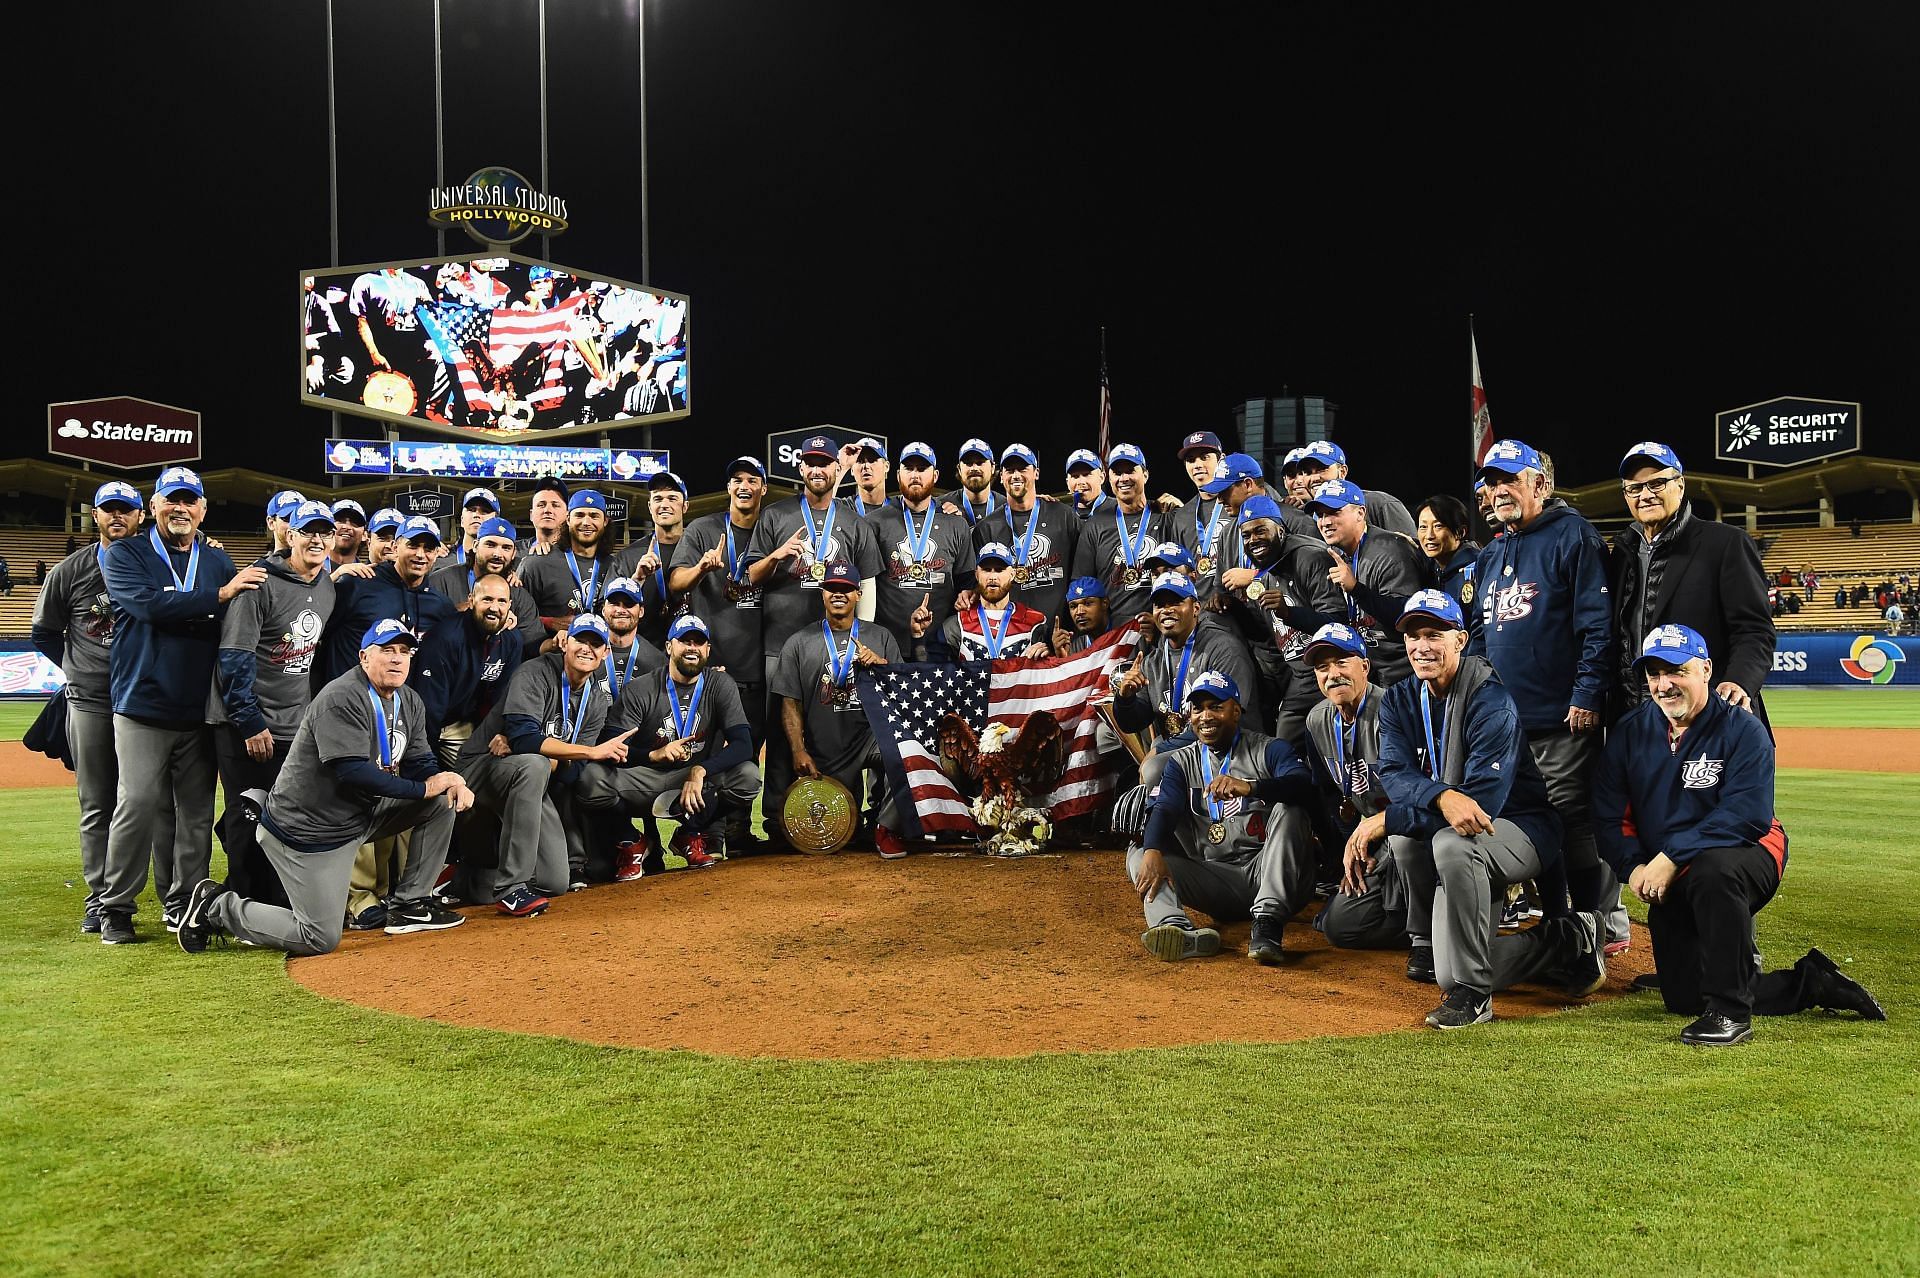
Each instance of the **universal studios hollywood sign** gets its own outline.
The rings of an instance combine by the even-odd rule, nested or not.
[[[484,245],[512,244],[530,234],[554,235],[568,229],[566,200],[538,191],[529,180],[517,172],[499,165],[477,170],[463,185],[432,188],[429,192],[429,221],[436,226],[461,228]]]

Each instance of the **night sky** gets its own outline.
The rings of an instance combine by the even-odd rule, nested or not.
[[[1608,476],[1623,446],[1651,435],[1708,470],[1713,411],[1788,393],[1863,401],[1867,453],[1916,458],[1915,139],[1911,70],[1917,11],[1896,4],[1620,11],[1530,28],[1459,6],[1278,8],[1219,22],[1183,5],[1151,22],[1053,17],[1051,8],[652,0],[647,19],[653,283],[692,296],[693,417],[655,431],[695,490],[718,488],[720,463],[771,431],[827,422],[933,442],[947,464],[965,435],[1034,444],[1051,483],[1071,447],[1094,442],[1100,326],[1107,326],[1117,437],[1146,445],[1163,487],[1185,489],[1169,449],[1189,429],[1227,430],[1238,400],[1292,391],[1332,398],[1357,479],[1415,498],[1467,472],[1468,314],[1474,314],[1495,429],[1553,450],[1568,484]],[[43,79],[15,206],[27,215],[16,251],[47,262],[53,329],[31,339],[37,401],[126,393],[200,408],[210,431],[209,458],[314,478],[327,415],[297,406],[296,271],[328,263],[324,5],[289,2],[50,10],[51,47],[29,60]],[[432,10],[427,0],[337,0],[342,263],[434,254],[425,196],[434,181]],[[637,3],[550,0],[550,183],[574,220],[550,256],[576,268],[640,280]],[[444,0],[448,183],[495,162],[540,179],[535,4]]]

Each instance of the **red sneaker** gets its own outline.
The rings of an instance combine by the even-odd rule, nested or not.
[[[1630,938],[1608,941],[1603,948],[1604,955],[1609,958],[1625,952],[1630,948]]]
[[[614,876],[616,882],[634,882],[644,877],[644,861],[649,850],[646,842],[644,838],[620,842],[615,846],[616,864]]]
[[[683,826],[670,841],[670,849],[687,861],[689,868],[701,869],[716,866],[720,860],[710,852],[710,839],[703,833],[689,834]]]
[[[880,858],[888,860],[902,859],[908,855],[908,846],[898,834],[882,826],[875,826],[873,833],[874,842]]]

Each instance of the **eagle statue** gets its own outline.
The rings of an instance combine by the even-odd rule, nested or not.
[[[1001,800],[1007,807],[1022,807],[1028,795],[1041,795],[1051,790],[1065,768],[1067,740],[1057,719],[1045,712],[1032,712],[1017,731],[1002,724],[990,724],[985,733],[977,736],[971,725],[959,715],[949,712],[938,723],[938,741],[942,770],[957,783],[964,779],[978,782],[983,800]]]

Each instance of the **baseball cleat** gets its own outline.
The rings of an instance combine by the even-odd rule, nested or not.
[[[1152,954],[1163,961],[1170,962],[1191,958],[1217,955],[1221,948],[1220,934],[1212,928],[1201,929],[1169,923],[1150,928],[1141,935],[1142,944]]]
[[[1247,954],[1250,959],[1264,966],[1278,966],[1284,959],[1283,941],[1284,919],[1259,916],[1253,919],[1252,928]]]
[[[675,834],[670,843],[671,850],[686,861],[688,868],[697,869],[710,868],[718,864],[721,857],[714,854],[719,851],[714,840],[704,833],[690,833],[684,825]]]
[[[1615,940],[1609,940],[1604,947],[1604,955],[1609,958],[1626,952],[1630,949],[1631,941],[1629,937]]]
[[[525,884],[519,884],[508,890],[497,903],[496,908],[502,913],[513,917],[524,918],[535,916],[545,911],[551,903],[548,897],[537,892]]]
[[[1657,972],[1642,973],[1629,981],[1628,990],[1635,993],[1658,992],[1662,986]]]
[[[177,934],[178,943],[183,952],[194,954],[205,952],[213,928],[207,919],[208,911],[213,902],[228,891],[219,881],[204,879],[195,885],[181,910]]]
[[[1809,974],[1808,992],[1814,1003],[1828,1011],[1855,1011],[1862,1019],[1880,1021],[1887,1019],[1884,1009],[1865,988],[1842,973],[1836,963],[1816,947],[1810,949],[1802,961]]]
[[[1731,1046],[1746,1042],[1752,1037],[1751,1021],[1739,1020],[1717,1013],[1710,1012],[1702,1016],[1684,1028],[1680,1035],[1682,1042],[1695,1046]]]
[[[400,935],[423,931],[442,930],[461,925],[466,921],[464,917],[443,908],[432,900],[396,901],[388,907],[388,920],[383,930],[389,935]]]
[[[178,933],[180,929],[182,909],[178,905],[169,904],[162,907],[163,926],[168,933]]]
[[[882,826],[877,826],[873,833],[873,839],[880,859],[895,860],[908,856],[908,846],[900,835]]]
[[[1452,1030],[1492,1022],[1493,1018],[1490,995],[1481,995],[1466,987],[1457,986],[1447,992],[1440,1006],[1426,1016],[1425,1023],[1428,1027],[1440,1030]]]
[[[1414,946],[1410,951],[1406,967],[1406,978],[1412,981],[1429,984],[1436,984],[1433,950],[1431,946]]]
[[[622,883],[636,881],[644,877],[646,870],[645,863],[648,853],[648,844],[644,838],[619,842],[615,847],[616,854],[614,880]]]

